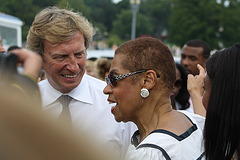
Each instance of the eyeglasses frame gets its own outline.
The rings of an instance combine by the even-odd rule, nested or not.
[[[144,69],[142,70],[141,70],[125,74],[119,75],[112,75],[112,79],[113,78],[116,80],[114,81],[118,81],[125,78],[136,74],[145,72],[149,70],[150,69]],[[109,84],[113,87],[117,86],[115,85],[113,85],[110,79],[111,74],[109,74],[108,77],[105,77],[105,82],[106,80],[107,84]],[[159,78],[160,77],[157,73],[157,78]]]

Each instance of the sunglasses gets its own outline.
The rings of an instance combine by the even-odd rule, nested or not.
[[[174,84],[174,87],[179,88],[182,86],[182,79],[177,79]]]
[[[105,81],[113,87],[117,86],[117,81],[125,78],[139,73],[145,72],[149,69],[144,69],[146,70],[142,70],[138,71],[125,74],[119,75],[115,75],[112,73],[109,74],[108,77],[105,77]],[[157,73],[157,78],[158,78],[160,77]]]

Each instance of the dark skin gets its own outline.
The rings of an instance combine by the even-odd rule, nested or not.
[[[199,74],[199,71],[197,67],[197,64],[200,64],[204,69],[206,64],[207,58],[206,60],[203,56],[203,48],[201,47],[193,47],[185,45],[184,45],[181,56],[181,64],[185,69],[188,74],[193,74],[194,76]]]

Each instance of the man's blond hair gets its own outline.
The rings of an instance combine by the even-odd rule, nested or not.
[[[47,7],[40,12],[36,15],[28,34],[27,39],[27,48],[40,54],[41,55],[43,55],[44,51],[44,40],[48,41],[49,42],[53,45],[57,45],[67,41],[69,40],[79,31],[83,34],[85,42],[85,47],[87,48],[89,47],[89,43],[91,42],[94,31],[92,24],[80,13],[74,12],[70,10],[64,9],[60,9],[56,7]]]

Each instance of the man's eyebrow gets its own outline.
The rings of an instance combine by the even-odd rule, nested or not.
[[[63,53],[57,52],[51,53],[50,51],[51,55],[52,56],[65,55],[67,55],[67,53]]]

